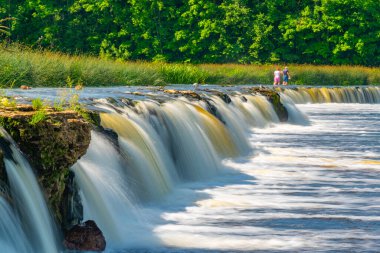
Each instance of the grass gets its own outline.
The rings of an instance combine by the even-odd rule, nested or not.
[[[150,85],[157,85],[202,83],[226,85],[231,84],[273,84],[273,72],[277,65],[250,65],[228,64],[202,64],[198,65],[140,62],[126,62],[114,61],[88,56],[71,56],[44,50],[33,50],[15,45],[6,47],[0,45],[0,87],[5,88],[19,87],[23,85],[34,87],[67,87],[67,80],[71,79],[71,85],[96,86]],[[329,66],[295,65],[288,64],[291,76],[290,84],[305,85],[380,85],[380,68],[373,68],[357,66]]]
[[[38,111],[34,113],[29,122],[29,124],[34,125],[38,124],[40,122],[44,121],[46,118],[46,113],[43,111]]]
[[[32,100],[32,106],[33,110],[37,111],[42,109],[44,108],[44,104],[41,98],[36,98]]]

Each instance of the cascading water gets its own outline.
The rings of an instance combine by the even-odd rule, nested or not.
[[[8,149],[5,154],[4,162],[9,183],[13,202],[16,210],[22,222],[22,227],[25,234],[29,239],[25,241],[30,243],[32,249],[22,243],[15,245],[16,249],[21,251],[25,248],[30,252],[54,253],[59,251],[59,245],[58,247],[59,238],[58,231],[48,209],[42,193],[32,169],[5,131],[1,129],[2,137],[9,143],[1,146],[4,148]],[[17,225],[13,225],[13,231],[19,229]],[[23,233],[19,232],[18,236],[24,237]],[[9,218],[14,221],[16,218]]]
[[[8,253],[29,253],[33,251],[28,239],[22,228],[21,222],[15,214],[13,208],[9,204],[4,198],[0,197],[0,246],[1,252]]]
[[[156,198],[165,194],[171,190],[174,181],[177,176],[174,169],[174,166],[165,151],[165,147],[161,143],[153,128],[148,131],[148,126],[144,124],[138,124],[128,116],[114,113],[113,114],[107,113],[109,114],[101,114],[102,125],[107,128],[111,128],[118,134],[120,147],[128,158],[128,162],[131,163],[140,168],[140,169],[135,170],[136,177],[132,177],[141,185],[154,185],[154,186],[146,189],[150,196],[145,196],[148,197]]]
[[[179,101],[164,103],[161,108],[161,115],[164,125],[168,130],[170,142],[170,151],[174,160],[179,175],[182,179],[189,180],[203,179],[216,174],[221,166],[216,151],[213,147],[211,142],[202,128],[201,118],[194,107]]]
[[[72,168],[75,174],[75,179],[82,192],[82,196],[84,209],[84,218],[95,220],[98,225],[103,232],[109,247],[114,248],[130,247],[135,245],[154,244],[154,238],[149,236],[150,229],[144,220],[139,214],[139,210],[135,196],[132,196],[128,186],[129,184],[122,157],[109,140],[105,137],[98,133],[93,132],[90,146],[85,156],[80,159]]]
[[[258,95],[255,96],[247,96],[248,101],[249,101],[257,108],[258,108],[266,120],[266,121],[271,122],[277,123],[280,121],[272,105],[265,97]]]
[[[244,102],[242,101],[242,97],[236,96],[234,96],[231,98],[233,102],[239,109],[243,114],[245,119],[248,123],[248,125],[252,126],[253,127],[260,127],[260,128],[268,126],[269,122],[264,116],[261,111],[257,108],[255,104],[250,101],[252,101],[259,98],[257,96],[245,95],[244,97],[246,101]]]
[[[239,155],[237,140],[234,140],[227,128],[213,115],[206,110],[202,104],[192,104],[186,100],[176,101],[174,107],[177,105],[184,107],[178,110],[186,111],[191,114],[193,114],[194,122],[199,128],[203,129],[206,134],[206,138],[208,138],[219,156],[224,157],[233,157]],[[173,136],[169,135],[170,130],[168,120],[171,120],[164,114],[167,114],[163,108],[154,103],[148,102],[140,102],[137,106],[137,108],[141,114],[143,114],[145,119],[153,125],[157,132],[161,137],[163,142],[169,147],[177,140],[173,140]],[[173,101],[168,101],[167,104],[173,103]],[[190,129],[187,129],[190,133]]]
[[[220,98],[216,96],[211,96],[211,100],[215,107],[216,107],[219,114],[229,131],[231,135],[239,149],[239,153],[242,155],[247,154],[251,149],[247,141],[247,134],[249,127],[245,120],[244,115],[238,108],[239,107],[234,106],[233,102],[227,104]]]
[[[380,103],[380,87],[336,87],[328,88],[324,87],[320,88],[314,88],[298,87],[295,89],[284,89],[280,91],[285,94],[291,98],[294,102],[299,104],[302,103]]]
[[[294,102],[285,94],[283,93],[279,96],[281,96],[281,102],[287,110],[288,114],[288,122],[290,123],[304,125],[308,125],[311,123],[310,122],[306,115],[299,110],[295,105]]]
[[[312,130],[319,134],[308,143],[308,128],[314,125],[294,103],[380,103],[380,89],[376,87],[354,88],[293,88],[280,89],[281,101],[288,111],[290,126],[280,123],[273,107],[263,96],[240,93],[229,94],[230,101],[225,101],[212,93],[202,95],[208,102],[181,98],[160,97],[128,104],[115,99],[117,105],[99,104],[95,105],[111,112],[101,114],[102,125],[117,133],[116,144],[109,140],[104,133],[93,132],[91,144],[86,154],[72,168],[81,192],[84,208],[84,219],[94,219],[106,237],[108,249],[118,249],[122,252],[130,248],[142,248],[143,252],[152,246],[164,246],[205,250],[283,250],[292,252],[302,249],[315,249],[311,239],[305,242],[302,233],[313,235],[317,242],[323,242],[332,247],[321,235],[317,225],[311,231],[306,229],[297,234],[299,228],[291,226],[292,222],[288,216],[296,215],[295,221],[307,227],[301,220],[309,215],[301,209],[306,206],[310,208],[314,204],[328,208],[345,197],[330,199],[330,186],[320,192],[324,198],[320,200],[313,199],[313,193],[306,190],[320,191],[319,186],[326,183],[319,174],[326,172],[333,183],[341,171],[333,171],[335,165],[329,165],[331,158],[319,149],[321,157],[311,159],[315,164],[309,168],[298,167],[308,154],[303,153],[307,145],[318,143],[328,143],[333,134],[326,138],[322,128],[317,126]],[[29,168],[16,149],[12,148],[13,159],[5,159],[14,201],[13,206],[0,196],[0,247],[7,252],[58,252],[57,237],[43,199],[35,196],[35,187],[28,182],[35,175],[23,171],[24,167]],[[333,118],[327,126],[317,117],[318,123],[330,128],[331,133],[340,129],[345,134],[359,133],[365,142],[378,135],[370,118],[379,115],[369,107],[363,107],[368,113],[368,123],[360,126],[368,128],[369,137],[358,128],[351,131],[350,124],[340,119],[346,130],[335,127]],[[362,170],[376,170],[380,160],[376,153],[367,152],[365,161],[361,161],[357,152],[348,152],[350,163],[358,163]],[[324,220],[327,214],[316,210],[315,224]],[[345,225],[346,219],[351,221],[351,217],[342,213],[343,221],[335,221],[335,215],[330,219],[335,223]],[[370,171],[365,171],[374,188],[378,185]],[[360,191],[371,191],[361,188],[361,173],[354,183]],[[250,157],[250,151],[256,145],[263,148]],[[244,155],[246,160],[236,162],[232,159]],[[351,203],[360,206],[366,203],[353,199]],[[223,169],[231,166],[239,172]],[[349,213],[351,209],[348,205],[342,207]],[[372,238],[366,238],[372,243],[376,238],[371,234]],[[334,159],[343,159],[339,152]],[[345,171],[350,164],[345,164],[341,170]],[[319,107],[308,109],[310,114]],[[215,180],[204,180],[216,175]],[[305,178],[310,181],[305,189]],[[334,189],[336,193],[346,188]],[[271,129],[266,126],[274,126],[274,134]],[[268,201],[273,195],[276,201]],[[364,217],[370,221],[376,217]],[[278,227],[283,228],[282,232],[276,231]],[[318,144],[321,150],[324,145]],[[330,237],[333,233],[328,231]]]
[[[127,108],[119,108],[111,113],[101,113],[102,127],[110,128],[118,134],[118,140],[119,150],[112,147],[108,140],[94,132],[90,147],[86,155],[79,160],[73,168],[79,185],[83,192],[85,218],[94,219],[102,230],[108,242],[115,247],[121,247],[133,243],[138,244],[140,238],[126,239],[123,235],[130,234],[131,230],[141,231],[149,226],[140,219],[136,218],[135,206],[136,201],[148,199],[143,195],[148,193],[149,197],[154,200],[167,193],[177,180],[177,172],[182,180],[189,180],[204,179],[217,174],[222,167],[219,157],[227,157],[240,155],[241,149],[234,145],[236,141],[231,134],[231,129],[200,106],[189,101],[168,101],[161,106],[148,102],[140,102],[134,110]],[[131,220],[136,220],[142,221],[130,225]],[[103,103],[101,107],[113,111]],[[132,192],[134,196],[127,196],[126,192]],[[108,177],[107,184],[101,180]],[[163,143],[169,148],[169,153]],[[240,132],[241,137],[246,133]],[[124,207],[119,203],[126,203]],[[235,112],[240,113],[236,108]]]

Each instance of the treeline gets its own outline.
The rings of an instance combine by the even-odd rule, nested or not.
[[[81,53],[108,58],[126,60],[147,60],[173,62],[208,63],[284,63],[341,64],[375,66],[380,66],[380,5],[378,0],[12,0],[0,2],[0,19],[10,16],[16,19],[6,21],[11,33],[7,40],[14,42],[18,42],[37,48],[46,48],[72,54]]]

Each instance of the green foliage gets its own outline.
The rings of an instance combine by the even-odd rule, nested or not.
[[[177,84],[196,83],[194,82],[200,83],[204,83],[207,78],[207,72],[202,70],[197,67],[193,65],[187,64],[161,64],[159,70],[160,74],[167,83]]]
[[[169,84],[190,84],[194,83],[221,84],[271,84],[273,80],[273,72],[277,65],[241,64],[185,64],[157,62],[153,63],[141,62],[123,62],[84,56],[70,56],[45,50],[34,50],[16,46],[0,47],[0,86],[5,87],[19,87],[23,85],[38,87],[60,87],[60,94],[54,102],[54,108],[59,111],[68,108],[73,109],[78,102],[82,87],[137,85],[156,85],[163,86]],[[337,66],[324,66],[298,65],[292,64],[288,65],[292,74],[291,84],[326,85],[357,85],[380,84],[380,68],[371,67]],[[258,55],[265,55],[265,51],[260,51]]]
[[[7,107],[14,108],[16,107],[16,103],[15,99],[6,97],[3,97],[1,100],[1,105]]]
[[[36,98],[32,100],[32,106],[33,110],[38,111],[44,108],[45,107],[44,103],[41,98]]]
[[[83,53],[99,56],[106,59],[133,60],[148,60],[164,62],[211,63],[297,63],[380,66],[380,55],[378,43],[380,39],[380,6],[377,0],[266,0],[262,1],[232,0],[176,0],[172,1],[156,0],[97,0],[77,0],[63,1],[33,0],[17,1],[0,1],[0,19],[11,16],[15,19],[4,21],[4,30],[11,33],[10,39],[30,46],[74,54]],[[69,71],[72,79],[77,80],[81,75],[74,64],[67,69],[63,69],[55,63],[46,61],[46,64],[57,65],[45,70],[43,65],[39,72],[52,72],[39,75],[38,84],[47,82],[46,76],[56,76],[51,83],[68,76],[65,72]],[[82,80],[93,85],[107,82],[101,78],[102,73],[94,66],[94,74],[99,73],[95,80]],[[25,65],[20,75],[27,75],[29,66]],[[0,79],[2,84],[9,85]],[[140,82],[136,79],[133,84]]]
[[[81,107],[80,103],[79,102],[80,96],[79,92],[81,92],[75,89],[79,88],[77,89],[81,89],[83,88],[83,84],[80,78],[77,82],[78,83],[74,83],[74,80],[69,76],[65,79],[66,85],[62,90],[61,88],[59,95],[55,100],[53,104],[53,108],[57,111],[62,111],[66,109],[76,110],[77,108]]]
[[[63,104],[62,100],[58,99],[53,102],[53,106],[54,110],[59,111],[63,111],[65,109],[64,106],[64,102]]]
[[[34,113],[29,122],[29,124],[34,125],[35,125],[42,121],[46,119],[46,113],[43,111],[38,111]]]
[[[74,79],[73,81],[69,75],[66,79],[66,86],[69,88],[73,88],[74,83]]]

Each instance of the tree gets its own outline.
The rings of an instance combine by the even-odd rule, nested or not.
[[[35,47],[41,47],[71,53],[84,53],[108,58],[124,60],[151,60],[200,63],[205,62],[216,63],[233,62],[248,63],[252,62],[263,63],[287,62],[325,64],[360,64],[372,66],[380,66],[380,55],[378,43],[380,39],[380,6],[376,0],[191,0],[27,0],[0,1],[0,19],[11,16],[17,18],[3,25],[11,29],[1,28],[11,32],[10,40]]]

